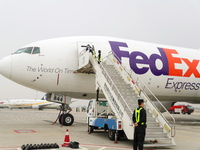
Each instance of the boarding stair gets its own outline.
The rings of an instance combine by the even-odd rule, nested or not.
[[[147,114],[147,125],[145,141],[144,147],[165,147],[176,146],[175,142],[173,138],[175,135],[175,120],[173,117],[162,104],[148,88],[140,79],[133,74],[130,70],[126,69],[114,53],[115,52],[110,52],[109,55],[102,59],[102,62],[99,64],[89,51],[82,52],[79,56],[79,70],[76,71],[79,73],[95,73],[96,85],[96,89],[100,88],[103,93],[108,101],[110,106],[116,117],[121,119],[123,124],[122,124],[124,132],[129,140],[133,140],[134,126],[132,120],[132,116],[134,109],[138,107],[138,99],[140,98],[144,99],[145,103],[145,107]],[[152,96],[162,108],[168,113],[170,120],[164,117],[164,115],[160,112],[158,108],[151,99]]]

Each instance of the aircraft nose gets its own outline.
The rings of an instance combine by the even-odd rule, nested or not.
[[[0,59],[0,74],[1,74],[6,77],[9,78],[11,77],[11,58],[9,55],[8,57],[4,57],[1,61]]]

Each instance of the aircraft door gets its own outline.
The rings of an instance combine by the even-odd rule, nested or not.
[[[79,68],[78,69],[82,68],[89,64],[89,57],[88,52],[89,54],[89,49],[87,49],[87,45],[89,45],[93,50],[94,48],[94,47],[92,43],[90,42],[79,42],[77,43],[78,47],[78,51],[79,63]]]

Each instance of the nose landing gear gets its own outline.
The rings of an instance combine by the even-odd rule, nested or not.
[[[55,122],[53,123],[54,125],[57,121],[58,119],[59,121],[59,122],[61,125],[62,127],[62,125],[67,126],[71,126],[74,122],[74,118],[72,114],[69,113],[73,110],[68,106],[70,105],[66,104],[62,104],[59,108],[60,111],[58,116]]]
[[[52,102],[59,103],[61,104],[59,108],[57,109],[60,110],[60,111],[56,120],[53,124],[55,124],[58,120],[61,125],[62,128],[63,124],[65,126],[71,126],[74,122],[74,118],[72,114],[69,113],[72,111],[72,110],[70,106],[69,106],[71,99],[71,98],[62,94],[56,93],[47,93],[46,98],[48,101]]]

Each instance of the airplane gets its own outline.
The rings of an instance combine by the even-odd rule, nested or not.
[[[0,100],[0,108],[6,108],[15,109],[19,109],[28,108],[41,110],[49,108],[49,109],[56,109],[61,105],[53,102],[50,102],[46,100],[46,94],[41,100],[35,99],[20,99],[4,100]]]
[[[21,109],[25,108],[30,109],[28,108],[41,110],[46,109],[57,109],[62,105],[54,102],[50,102],[46,100],[46,94],[41,100],[37,99],[18,99],[4,100],[0,100],[0,108]],[[77,108],[86,107],[89,101],[76,100],[72,99],[74,100],[71,100],[70,105],[71,108]]]
[[[96,96],[95,81],[95,74],[86,74],[78,72],[79,60],[79,55],[84,46],[89,44],[94,46],[95,50],[101,50],[102,58],[106,57],[111,52],[115,53],[119,61],[127,68],[133,71],[135,76],[139,77],[157,97],[168,110],[175,102],[183,101],[193,103],[200,103],[200,81],[200,67],[199,63],[200,59],[200,51],[196,49],[191,49],[152,43],[143,42],[117,38],[98,36],[76,36],[74,37],[66,37],[44,40],[31,43],[20,48],[15,52],[9,56],[3,58],[0,62],[0,73],[5,77],[15,82],[30,88],[47,93],[52,97],[51,93],[54,93],[54,99],[59,101],[65,101],[65,105],[63,105],[63,110],[66,111],[64,116],[59,117],[66,119],[65,125],[71,125],[74,118],[69,112],[70,112],[69,104],[70,98],[87,99],[91,99]],[[100,93],[99,97],[103,97],[103,93]]]

